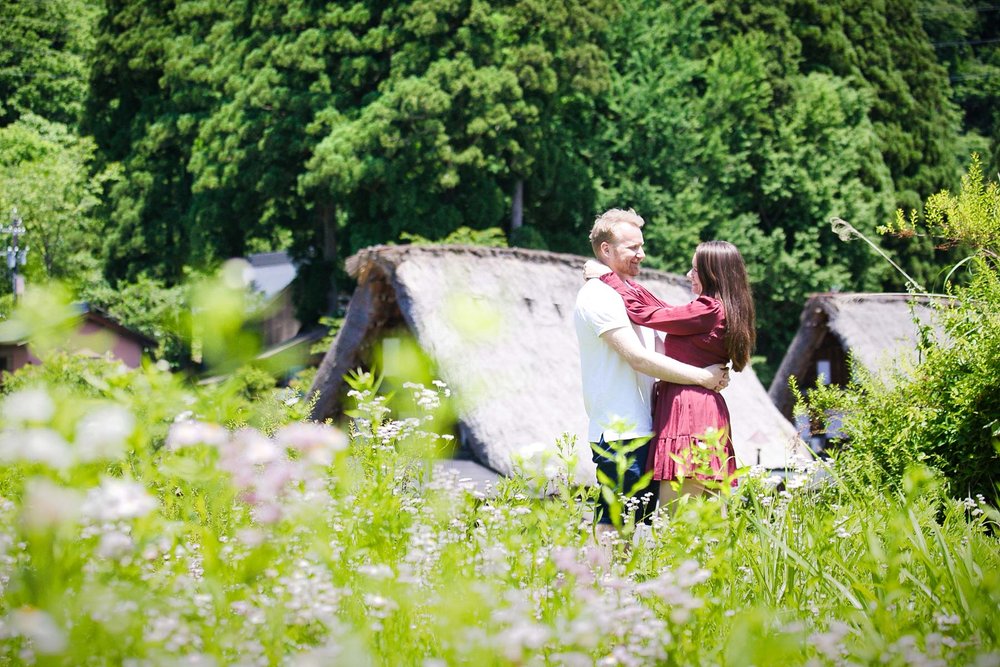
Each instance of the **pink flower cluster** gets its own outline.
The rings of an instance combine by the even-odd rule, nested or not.
[[[254,519],[259,523],[270,524],[279,521],[284,513],[282,500],[292,488],[310,480],[315,467],[326,468],[333,463],[337,454],[347,450],[348,438],[341,430],[329,425],[308,422],[292,424],[279,429],[271,439],[255,429],[246,428],[231,432],[217,425],[184,418],[171,427],[164,448],[169,452],[176,452],[198,445],[207,445],[219,451],[219,467],[229,473],[240,492],[240,497],[252,507]]]

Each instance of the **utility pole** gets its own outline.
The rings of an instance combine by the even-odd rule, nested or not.
[[[11,241],[6,250],[7,266],[11,273],[11,283],[12,293],[15,301],[24,291],[24,280],[17,270],[19,266],[23,267],[26,263],[29,246],[20,247],[20,238],[26,231],[16,207],[12,207],[11,225],[0,227],[0,233],[11,235]]]

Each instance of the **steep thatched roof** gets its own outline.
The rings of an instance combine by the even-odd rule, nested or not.
[[[342,376],[360,364],[367,347],[384,332],[404,324],[438,365],[439,372],[458,398],[461,435],[481,462],[499,472],[510,473],[513,454],[529,444],[542,443],[554,450],[558,437],[564,432],[576,435],[579,457],[590,470],[590,449],[586,441],[587,421],[583,403],[578,347],[573,320],[576,293],[581,286],[584,257],[519,249],[451,246],[411,246],[369,247],[348,260],[348,271],[359,280],[342,328],[320,367],[312,389],[319,394],[313,416],[321,419],[339,412]],[[760,463],[771,468],[785,467],[788,457],[787,447],[796,439],[793,426],[778,413],[752,371],[735,374],[726,396],[733,414],[736,449],[746,464]],[[677,275],[648,271],[643,274],[643,282],[669,302],[683,303],[693,298],[685,281]]]
[[[811,377],[810,370],[815,361],[815,353],[828,335],[832,335],[859,365],[874,373],[888,368],[905,369],[917,361],[917,346],[921,327],[930,326],[937,336],[941,330],[934,324],[934,307],[929,297],[922,297],[906,294],[862,293],[829,293],[814,295],[808,299],[801,316],[800,327],[785,355],[768,393],[781,411],[791,412],[793,398],[788,387],[789,376]]]

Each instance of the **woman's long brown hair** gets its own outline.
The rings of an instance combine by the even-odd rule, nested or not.
[[[748,363],[756,342],[755,309],[744,261],[739,251],[733,244],[723,241],[708,241],[698,245],[695,252],[694,265],[702,286],[702,295],[718,298],[724,304],[726,321],[725,344],[734,370],[741,371]]]

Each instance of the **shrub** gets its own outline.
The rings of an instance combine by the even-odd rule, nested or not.
[[[951,300],[941,300],[937,312],[946,337],[940,342],[927,335],[921,345],[922,360],[908,376],[900,373],[889,382],[855,368],[856,379],[845,392],[831,387],[810,392],[810,411],[815,418],[832,413],[843,414],[843,432],[850,438],[838,460],[840,470],[863,484],[898,486],[907,467],[916,463],[929,465],[943,472],[950,484],[952,493],[960,497],[981,495],[996,499],[1000,480],[1000,335],[1000,275],[997,252],[1000,248],[1000,190],[996,183],[985,184],[976,155],[958,196],[943,192],[928,199],[922,224],[915,214],[907,223],[901,213],[895,231],[911,235],[925,228],[928,233],[947,236],[947,242],[971,246],[973,253],[958,266],[969,280],[963,285],[946,284]]]
[[[503,247],[507,246],[506,237],[501,229],[497,227],[492,227],[480,230],[462,226],[440,239],[432,240],[417,234],[406,232],[400,233],[400,240],[407,243],[418,245],[438,244],[451,245],[470,245],[492,247]]]
[[[532,249],[547,250],[548,246],[543,235],[536,227],[528,225],[525,225],[513,230],[510,235],[509,244],[512,247],[519,247]]]

